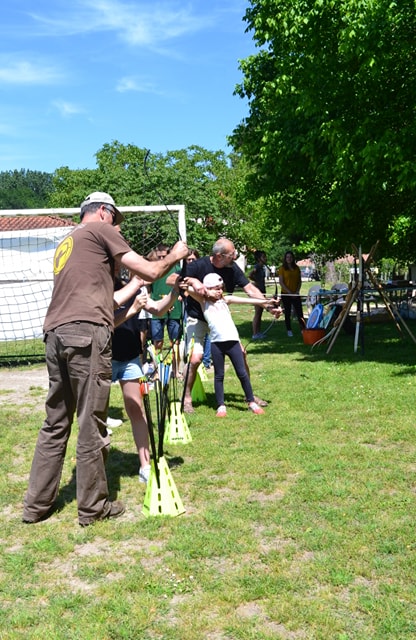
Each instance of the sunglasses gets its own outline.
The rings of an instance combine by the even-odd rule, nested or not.
[[[111,209],[106,206],[102,207],[109,213],[111,214],[112,218],[112,225],[115,226],[116,222],[116,212],[112,209]]]

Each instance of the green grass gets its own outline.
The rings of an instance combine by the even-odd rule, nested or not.
[[[25,339],[23,340],[9,341],[0,343],[0,366],[7,366],[26,365],[31,363],[44,361],[45,357],[45,346],[42,339]]]
[[[342,332],[330,353],[304,345],[294,320],[294,339],[287,338],[282,319],[269,330],[266,341],[247,344],[254,392],[270,401],[264,416],[251,416],[244,407],[242,391],[233,372],[228,370],[225,384],[228,418],[215,420],[212,374],[204,385],[208,398],[188,420],[193,443],[166,447],[166,458],[181,463],[170,471],[187,513],[177,517],[144,517],[141,512],[145,489],[137,480],[138,464],[128,420],[113,435],[108,467],[111,495],[125,501],[128,510],[122,518],[81,529],[77,523],[74,480],[75,428],[68,449],[56,513],[46,522],[30,526],[21,523],[22,503],[38,428],[44,416],[41,407],[33,408],[34,399],[43,400],[43,391],[32,386],[23,405],[4,404],[7,394],[0,395],[1,438],[0,481],[1,556],[0,575],[1,604],[0,633],[2,640],[28,639],[255,640],[376,640],[414,638],[416,631],[415,542],[416,464],[414,382],[416,346],[408,337],[401,339],[392,323],[365,326],[364,352],[353,353],[353,339]],[[251,308],[232,308],[244,344],[251,335]],[[119,387],[112,387],[111,414],[125,416]],[[265,313],[264,329],[270,317]]]

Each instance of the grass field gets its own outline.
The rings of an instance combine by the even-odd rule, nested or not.
[[[192,443],[166,447],[165,459],[176,463],[170,471],[187,513],[176,517],[145,517],[141,514],[145,490],[137,478],[138,462],[118,386],[112,387],[111,415],[125,418],[123,426],[114,431],[108,469],[111,497],[124,500],[128,509],[123,517],[82,529],[77,524],[74,477],[75,469],[75,428],[69,444],[56,512],[46,521],[33,526],[21,523],[22,502],[37,434],[42,421],[44,392],[34,385],[18,403],[9,401],[7,389],[0,396],[1,477],[0,637],[4,640],[30,639],[136,640],[388,640],[416,637],[415,534],[416,494],[415,392],[415,345],[408,337],[401,339],[393,323],[365,325],[364,352],[353,353],[353,339],[342,332],[330,353],[304,345],[294,321],[294,339],[287,338],[282,319],[269,329],[266,341],[247,344],[254,392],[269,401],[265,416],[253,416],[246,410],[238,381],[230,369],[226,377],[227,419],[215,420],[212,373],[204,384],[208,399],[188,419]],[[232,308],[244,344],[249,343],[252,309]]]

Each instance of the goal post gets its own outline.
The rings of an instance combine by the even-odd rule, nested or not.
[[[181,239],[186,241],[185,205],[154,205],[150,206],[121,206],[116,208],[124,215],[133,214],[164,214],[167,216],[174,216],[175,219],[173,223],[176,225]],[[75,208],[56,208],[22,209],[0,210],[0,217],[35,216],[48,215],[46,216],[72,217],[80,214],[80,207]]]
[[[81,213],[79,208],[71,208],[0,210],[0,365],[35,361],[44,359],[43,333],[42,328],[44,319],[51,297],[53,286],[53,258],[55,250],[62,239],[71,232],[76,224],[63,226],[54,226],[54,221],[70,218]],[[172,245],[179,239],[186,241],[185,205],[170,205],[168,206],[126,206],[118,207],[124,217],[121,227],[129,241],[131,248],[146,257],[159,243]]]

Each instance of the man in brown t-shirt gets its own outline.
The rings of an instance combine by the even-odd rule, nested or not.
[[[81,223],[57,247],[54,258],[54,288],[44,324],[46,359],[49,377],[49,390],[46,401],[46,419],[39,433],[31,469],[28,489],[24,499],[23,521],[27,523],[39,522],[50,514],[58,492],[61,473],[74,416],[76,411],[79,428],[77,443],[77,496],[79,525],[86,526],[97,520],[120,516],[125,510],[121,501],[110,502],[105,467],[110,441],[106,426],[106,421],[111,382],[112,337],[114,317],[114,269],[116,261],[148,282],[163,276],[188,253],[187,245],[181,241],[175,245],[165,261],[150,262],[133,251],[115,227],[123,220],[110,194],[97,192],[89,195],[81,205]]]

